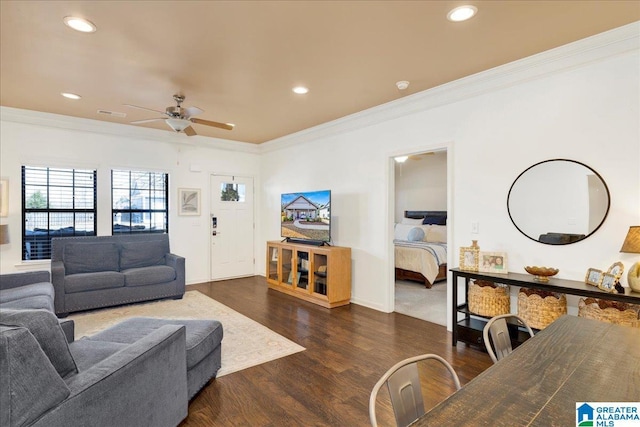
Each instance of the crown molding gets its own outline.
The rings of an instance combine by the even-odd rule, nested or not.
[[[640,48],[640,20],[633,23],[503,65],[414,94],[313,127],[260,144],[261,153],[265,153],[282,149],[323,138],[352,131],[463,100],[583,66],[632,52],[637,52]]]
[[[91,133],[164,143],[196,146],[213,149],[251,153],[259,153],[257,145],[249,143],[209,137],[198,135],[189,137],[183,134],[156,129],[138,127],[126,124],[115,123],[55,114],[15,108],[11,107],[0,106],[0,122],[10,122]]]

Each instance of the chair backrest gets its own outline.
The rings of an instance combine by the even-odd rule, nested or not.
[[[424,405],[417,363],[419,361],[427,359],[432,359],[441,363],[447,368],[453,379],[457,390],[461,388],[459,379],[454,369],[446,360],[439,356],[434,354],[425,354],[403,360],[392,367],[381,377],[372,390],[369,402],[369,411],[371,426],[377,427],[377,422],[375,412],[375,405],[378,392],[385,382],[388,387],[395,416],[397,427],[404,427],[409,425],[425,413]]]
[[[525,328],[531,337],[535,336],[532,330],[523,319],[516,315],[512,314],[506,314],[493,317],[487,323],[484,328],[483,333],[484,342],[488,353],[494,363],[511,353],[513,351],[507,321],[509,318],[516,320],[521,326]]]

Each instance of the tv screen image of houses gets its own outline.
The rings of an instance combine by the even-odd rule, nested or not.
[[[287,238],[323,241],[329,242],[331,238],[330,231],[331,211],[330,213],[331,194],[330,190],[291,193],[281,194],[281,236]]]

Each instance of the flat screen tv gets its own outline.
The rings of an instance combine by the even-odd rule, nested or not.
[[[330,242],[331,238],[331,190],[324,190],[320,191],[315,191],[281,194],[281,236],[291,241]]]

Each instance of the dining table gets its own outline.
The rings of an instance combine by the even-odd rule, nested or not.
[[[640,329],[569,315],[564,315],[526,341],[507,356],[500,360],[414,422],[410,426],[545,426],[559,426],[564,427],[577,425],[576,419],[577,403],[590,402],[640,402]]]

